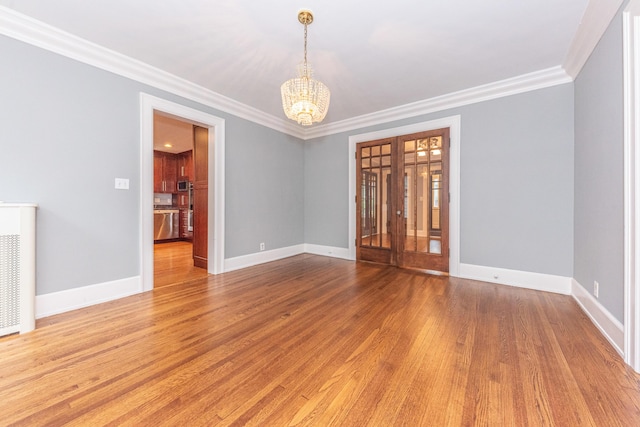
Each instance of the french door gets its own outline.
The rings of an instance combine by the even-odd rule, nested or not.
[[[449,128],[435,130],[373,141],[358,143],[356,151],[357,172],[356,221],[357,232],[356,251],[357,259],[390,264],[404,267],[445,272],[449,271],[449,187],[448,170]]]

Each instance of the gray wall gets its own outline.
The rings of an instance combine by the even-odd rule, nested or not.
[[[261,126],[12,39],[0,35],[0,94],[0,199],[9,202],[36,202],[40,206],[37,213],[37,295],[131,277],[139,275],[139,186],[140,164],[139,95],[141,91],[189,106],[226,119],[226,258],[257,252],[259,242],[267,242],[267,249],[303,243],[303,143],[295,138],[268,129]],[[114,190],[115,177],[130,178],[130,191]]]
[[[575,83],[575,154],[574,149],[574,84],[568,84],[303,142],[287,135],[6,37],[0,37],[0,94],[0,200],[38,202],[37,277],[39,295],[139,275],[139,92],[146,92],[226,119],[226,258],[256,253],[260,241],[270,249],[305,243],[348,248],[348,136],[452,115],[461,114],[461,262],[574,277],[589,290],[594,280],[600,281],[600,301],[619,321],[623,318],[622,248],[622,51],[621,16],[617,16]],[[113,187],[115,177],[130,178],[131,191],[116,191]]]
[[[454,115],[461,115],[460,215],[461,229],[460,261],[465,263],[572,277],[573,241],[573,83],[484,102],[424,116],[316,139],[307,142],[305,153],[305,243],[347,248],[348,222],[348,136]]]
[[[623,53],[621,8],[575,82],[575,203],[574,278],[591,293],[595,279],[599,282],[599,300],[608,311],[620,321],[624,321],[624,259],[623,138]]]
[[[226,210],[225,214],[226,226],[225,257],[229,258],[259,252],[259,243],[264,242],[266,250],[280,248],[304,243],[303,205],[304,177],[304,144],[301,140],[264,127],[245,122],[234,126],[226,125]]]

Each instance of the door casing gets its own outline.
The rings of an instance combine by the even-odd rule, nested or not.
[[[140,130],[141,134],[140,151],[141,172],[140,181],[140,258],[141,292],[152,290],[154,273],[153,254],[153,111],[159,111],[190,122],[209,129],[209,149],[208,153],[210,170],[208,178],[209,182],[208,207],[208,251],[209,255],[208,272],[212,274],[224,273],[224,245],[225,237],[224,228],[225,220],[224,216],[225,188],[224,178],[225,174],[225,119],[141,92],[140,97]]]
[[[438,119],[397,127],[359,134],[349,136],[348,152],[349,176],[348,208],[349,222],[348,227],[349,235],[348,239],[349,259],[356,260],[356,205],[355,201],[356,191],[356,161],[355,156],[357,143],[393,137],[408,134],[448,127],[450,134],[449,169],[449,191],[450,195],[449,212],[449,276],[459,277],[460,271],[460,161],[461,121],[460,115],[455,115]]]

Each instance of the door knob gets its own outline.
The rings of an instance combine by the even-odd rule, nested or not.
[[[401,210],[397,210],[397,215],[400,216],[401,216],[402,213]]]

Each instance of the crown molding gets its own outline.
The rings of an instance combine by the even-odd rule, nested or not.
[[[304,140],[362,128],[370,126],[428,114],[453,108],[530,91],[567,83],[572,81],[571,77],[561,67],[557,66],[543,70],[456,92],[368,114],[337,122],[317,126],[306,131]]]
[[[624,0],[590,0],[569,49],[564,61],[563,67],[571,77],[575,80],[608,27],[622,4]]]
[[[283,118],[279,118],[237,101],[137,60],[83,39],[0,5],[0,34],[7,36],[98,68],[174,94],[270,128],[303,139],[304,130]]]
[[[448,109],[552,86],[572,81],[572,77],[559,66],[456,92],[336,122],[304,128],[284,118],[276,117],[137,60],[83,39],[0,5],[0,34],[10,37],[115,74],[140,82],[278,131],[305,140],[427,114]],[[595,0],[598,5],[608,0]]]

